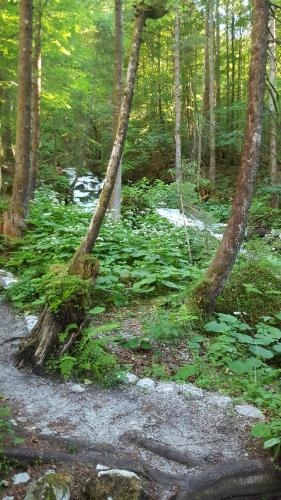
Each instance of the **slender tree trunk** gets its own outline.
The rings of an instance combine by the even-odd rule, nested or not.
[[[4,165],[9,165],[14,163],[14,154],[12,144],[11,116],[11,102],[9,89],[5,85],[5,81],[4,74],[0,73],[0,101],[1,123],[0,131],[1,149],[1,160]]]
[[[269,82],[270,86],[269,105],[270,118],[269,133],[269,152],[270,172],[271,184],[273,187],[278,183],[277,174],[278,170],[277,155],[277,126],[276,121],[277,119],[275,105],[276,107],[276,92],[275,88],[276,80],[276,27],[275,14],[274,12],[270,14],[269,27]],[[278,196],[273,193],[272,200],[272,207],[278,207]]]
[[[175,157],[176,179],[177,190],[179,194],[181,190],[182,175],[181,160],[181,92],[180,69],[180,23],[179,6],[178,1],[176,5],[175,20],[175,29],[174,33],[175,37],[175,58],[174,62],[175,74]]]
[[[33,64],[32,109],[32,155],[30,181],[30,199],[33,199],[36,185],[36,181],[38,166],[39,147],[40,141],[40,135],[41,93],[41,37],[42,21],[43,9],[46,4],[46,0],[43,8],[42,0],[38,0],[37,11],[37,16],[35,30]]]
[[[213,9],[214,7],[213,0],[209,0],[209,61],[210,83],[210,97],[209,95],[210,103],[210,127],[209,131],[210,139],[209,137],[210,144],[209,148],[210,152],[209,178],[212,184],[215,184],[216,178],[216,132],[215,109],[216,104],[215,97],[215,68],[214,45],[214,28]]]
[[[219,10],[220,4],[220,0],[216,0],[216,104],[219,108],[220,106],[221,94],[221,81],[220,74],[221,70],[220,65],[220,14]]]
[[[230,122],[230,67],[230,62],[229,39],[229,0],[226,0],[225,22],[226,28],[226,130],[229,135],[231,131]],[[230,163],[230,148],[227,144],[226,149],[226,164],[229,165]]]
[[[4,214],[4,226],[3,231],[6,236],[13,237],[17,237],[21,236],[28,210],[29,194],[29,185],[31,161],[31,98],[32,76],[32,10],[33,4],[32,0],[20,0],[20,28],[19,51],[18,76],[17,128],[16,137],[16,162],[11,204],[11,209]]]
[[[210,117],[209,112],[210,98],[209,100],[210,92],[210,88],[209,55],[209,12],[208,14],[209,6],[209,2],[207,2],[205,21],[205,37],[204,56],[203,79],[203,92],[202,115],[202,135],[205,139],[202,143],[202,155],[206,163],[209,163],[209,135],[208,130]]]
[[[122,0],[115,0],[115,79],[114,113],[113,124],[113,133],[115,139],[118,127],[118,122],[123,92],[123,29]],[[119,221],[121,214],[121,194],[122,172],[122,159],[121,157],[114,186],[114,189],[110,199],[109,210],[114,221]]]
[[[126,138],[136,76],[143,29],[147,18],[158,19],[166,14],[166,1],[154,0],[156,7],[141,2],[136,8],[135,25],[128,67],[126,88],[121,106],[117,132],[108,166],[102,191],[94,214],[85,237],[70,263],[66,272],[62,269],[60,289],[63,288],[64,280],[75,274],[81,279],[94,281],[98,271],[98,263],[96,258],[90,254],[95,243],[111,197]],[[35,373],[41,373],[44,367],[47,358],[51,352],[55,352],[58,344],[58,333],[64,331],[68,323],[76,323],[78,332],[83,323],[86,311],[83,305],[89,298],[87,284],[85,281],[85,296],[80,304],[82,297],[70,296],[67,302],[63,301],[63,307],[57,312],[53,314],[47,306],[42,312],[37,323],[22,346],[17,354],[16,359],[19,366],[31,364]],[[65,352],[63,346],[59,352]],[[72,345],[67,341],[68,348]],[[75,340],[76,334],[71,338]],[[153,0],[149,0],[151,5]]]
[[[199,308],[208,311],[213,310],[215,303],[234,264],[241,246],[245,232],[259,158],[261,142],[263,105],[266,67],[267,32],[269,13],[269,5],[267,0],[254,0],[251,58],[249,78],[249,92],[245,138],[236,192],[233,202],[230,218],[221,243],[215,256],[201,284],[193,291]]]

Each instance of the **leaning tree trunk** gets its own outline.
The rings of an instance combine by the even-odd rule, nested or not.
[[[77,333],[70,337],[75,340],[84,321],[88,303],[91,297],[92,289],[98,270],[98,260],[90,254],[98,236],[101,225],[107,210],[114,185],[123,150],[126,137],[137,69],[142,33],[145,22],[148,18],[158,19],[166,13],[165,0],[153,0],[148,4],[141,2],[136,8],[135,25],[127,75],[127,83],[120,111],[119,124],[107,170],[103,188],[94,214],[86,235],[66,270],[62,267],[58,274],[60,280],[56,279],[56,269],[53,276],[57,283],[56,288],[59,293],[58,297],[63,296],[63,289],[69,280],[74,279],[75,291],[68,300],[60,309],[55,311],[51,311],[51,302],[47,301],[47,305],[41,314],[39,320],[18,352],[16,358],[19,367],[30,363],[37,374],[41,373],[49,355],[58,351],[65,352],[64,346],[58,347],[58,334],[64,331],[69,323],[76,323]],[[71,345],[68,339],[66,342],[69,349]],[[85,284],[83,289],[83,280]]]
[[[235,196],[233,202],[230,218],[221,243],[215,256],[201,283],[193,292],[191,300],[197,302],[197,307],[208,312],[213,310],[215,303],[234,264],[241,246],[245,232],[259,158],[261,141],[263,104],[265,82],[266,64],[267,32],[269,13],[269,5],[267,0],[254,0],[251,58],[249,80],[249,91],[246,129],[240,169]]]
[[[115,138],[118,128],[118,121],[119,117],[123,91],[123,29],[122,0],[115,0],[115,79],[114,111],[113,124],[113,132]],[[120,220],[121,210],[121,194],[122,172],[122,158],[121,158],[114,186],[109,205],[110,212],[113,220],[118,221]]]
[[[20,0],[20,26],[19,49],[18,76],[17,115],[16,146],[16,161],[11,204],[11,209],[4,214],[4,223],[3,232],[5,236],[13,237],[17,237],[21,236],[28,210],[29,194],[29,182],[31,162],[30,160],[31,152],[31,98],[32,76],[32,12],[33,4],[32,0]]]

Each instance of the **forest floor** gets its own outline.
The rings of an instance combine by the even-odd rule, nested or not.
[[[20,371],[15,368],[13,359],[19,340],[11,341],[13,337],[23,337],[26,333],[26,327],[22,317],[16,316],[8,303],[2,302],[0,306],[0,368],[1,372],[0,393],[4,399],[2,405],[8,403],[12,410],[15,433],[25,437],[24,445],[18,446],[16,455],[30,463],[39,458],[56,466],[73,472],[76,479],[75,489],[72,498],[80,498],[83,479],[97,463],[136,471],[146,480],[151,500],[168,498],[180,488],[192,488],[196,490],[209,481],[233,474],[233,467],[244,472],[245,467],[260,464],[256,459],[265,460],[265,455],[255,441],[249,437],[249,428],[254,420],[237,415],[232,404],[221,395],[204,391],[184,392],[186,384],[182,385],[171,382],[158,382],[151,389],[144,390],[137,386],[120,385],[114,388],[106,388],[93,384],[87,386],[70,382],[62,383],[46,378],[40,378],[25,370]],[[123,322],[123,328],[138,335],[139,321],[132,313],[130,318]],[[22,500],[26,486],[6,488],[5,494],[12,494],[16,500]],[[145,374],[145,357],[130,360],[139,375]],[[32,478],[38,477],[43,470],[51,467],[42,465],[29,466],[28,470]],[[179,357],[180,353],[167,353],[166,358],[173,365],[173,356]],[[276,495],[268,498],[281,498]]]

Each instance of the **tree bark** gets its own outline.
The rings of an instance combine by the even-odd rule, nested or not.
[[[269,152],[270,174],[271,184],[274,188],[278,182],[277,175],[278,170],[277,153],[277,126],[276,121],[277,119],[275,106],[276,106],[275,98],[276,70],[276,29],[275,12],[270,14],[269,27],[269,82],[270,86],[269,105],[270,118],[269,131]],[[274,193],[272,197],[272,207],[278,207],[278,196]]]
[[[41,41],[42,19],[43,11],[46,5],[47,1],[42,6],[42,0],[38,0],[37,11],[37,15],[35,29],[34,45],[33,66],[32,105],[32,139],[31,144],[32,154],[30,180],[30,199],[33,199],[36,186],[36,181],[38,166],[39,149],[40,139],[40,125],[41,103]]]
[[[135,24],[127,73],[127,77],[126,86],[121,106],[117,133],[115,139],[104,182],[97,206],[86,235],[80,246],[77,250],[70,265],[71,272],[74,272],[81,256],[90,253],[98,237],[101,225],[105,215],[113,189],[123,151],[127,133],[129,118],[133,96],[139,56],[142,32],[146,19],[150,18],[157,19],[164,16],[166,12],[165,6],[166,2],[160,2],[155,0],[156,7],[153,6],[152,1],[148,4],[140,3],[136,8]]]
[[[115,0],[115,78],[114,76],[115,84],[114,106],[113,129],[114,139],[118,129],[118,123],[123,92],[123,29],[122,0]],[[121,194],[122,172],[122,159],[121,157],[117,173],[113,191],[109,204],[109,208],[113,221],[120,221],[121,211]]]
[[[7,83],[4,75],[1,71],[0,76],[0,100],[1,122],[0,132],[1,148],[1,160],[4,165],[10,165],[14,163],[14,154],[12,144],[11,116],[11,101],[9,88],[7,88]]]
[[[219,10],[220,4],[220,0],[216,0],[216,104],[219,108],[220,107],[221,95],[221,82],[220,71],[221,73],[220,64],[220,14]]]
[[[208,10],[209,18],[209,62],[210,84],[209,104],[210,112],[209,143],[210,156],[209,175],[210,182],[215,185],[216,177],[216,129],[215,108],[216,104],[215,93],[215,68],[214,45],[214,22],[213,15],[214,7],[213,0],[209,0],[209,6]]]
[[[212,311],[216,300],[222,289],[226,280],[230,273],[237,257],[244,237],[259,158],[261,142],[263,102],[264,95],[266,64],[267,32],[269,13],[269,5],[267,0],[254,0],[251,56],[249,78],[249,91],[246,127],[240,170],[230,218],[221,243],[215,256],[202,282],[194,291],[194,298],[199,308],[206,311]]]
[[[179,5],[178,2],[176,6],[175,17],[175,61],[174,60],[175,68],[175,156],[176,178],[177,191],[180,195],[181,189],[182,178],[181,157],[181,92],[180,69],[180,24]]]
[[[11,204],[11,209],[4,214],[4,224],[3,231],[5,236],[14,237],[19,237],[24,229],[26,216],[28,212],[29,190],[29,184],[31,161],[31,98],[32,76],[32,10],[33,4],[32,0],[20,0],[20,27],[19,50],[18,75],[18,89],[16,147],[16,161]]]

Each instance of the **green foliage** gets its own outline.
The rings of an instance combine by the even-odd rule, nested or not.
[[[104,224],[95,248],[95,255],[99,260],[101,265],[95,288],[95,296],[99,302],[111,302],[119,306],[137,298],[162,294],[168,291],[179,292],[200,275],[200,270],[190,265],[186,249],[185,234],[183,228],[175,228],[167,221],[154,214],[144,217],[129,217],[117,225],[108,220]],[[81,294],[81,298],[88,295],[83,292],[83,286],[91,286],[86,282],[74,277],[64,277],[56,276],[56,267],[50,276],[50,266],[68,262],[73,255],[88,225],[89,215],[82,209],[75,206],[60,205],[54,200],[52,194],[44,195],[40,192],[37,199],[31,206],[30,221],[30,228],[27,232],[25,238],[18,242],[16,249],[12,251],[8,263],[5,258],[5,268],[20,274],[20,281],[9,287],[7,294],[18,308],[40,308],[47,299],[55,312],[59,307],[60,295],[63,287],[65,300],[72,292]],[[200,261],[207,258],[208,250],[204,243],[203,236],[196,234],[194,230],[191,234],[191,242],[194,259],[200,266]]]
[[[12,415],[9,407],[5,405],[1,405],[0,408],[0,463],[1,465],[2,456],[4,445],[8,445],[11,444],[16,445],[24,443],[24,439],[15,436],[15,430],[11,419]],[[1,473],[1,466],[0,471]]]
[[[281,269],[278,263],[262,256],[249,255],[240,258],[234,267],[227,283],[217,303],[219,310],[226,312],[232,313],[236,311],[242,312],[250,322],[255,322],[261,315],[272,315],[278,312],[280,308],[281,282]]]
[[[72,377],[84,378],[90,381],[95,380],[105,385],[111,385],[118,381],[120,369],[116,357],[108,352],[106,349],[107,344],[113,341],[114,337],[109,337],[107,333],[114,331],[120,327],[119,323],[108,323],[95,327],[88,328],[83,331],[81,339],[77,341],[70,354],[65,354],[58,360],[51,360],[49,364],[49,369],[59,369],[61,375],[66,381]]]

